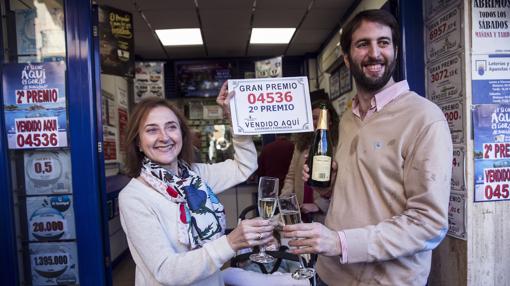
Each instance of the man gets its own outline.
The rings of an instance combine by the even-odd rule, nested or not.
[[[406,81],[395,82],[392,77],[396,64],[399,36],[398,24],[392,15],[382,10],[369,10],[360,13],[344,27],[341,40],[345,64],[351,69],[357,88],[357,94],[353,102],[352,112],[346,112],[341,120],[339,140],[335,155],[336,177],[332,180],[333,190],[331,201],[324,225],[316,223],[284,226],[284,236],[296,238],[289,245],[301,247],[293,253],[320,253],[316,268],[322,283],[333,285],[426,285],[431,263],[431,250],[437,246],[445,236],[448,227],[447,212],[449,199],[452,155],[452,143],[447,123],[440,109],[424,98],[410,91]],[[308,166],[304,166],[303,179],[308,179]]]

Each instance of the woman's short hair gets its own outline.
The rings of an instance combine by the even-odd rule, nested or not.
[[[342,50],[345,55],[349,55],[350,48],[352,43],[352,34],[360,27],[362,22],[364,21],[376,23],[386,26],[390,28],[392,32],[392,41],[395,48],[398,48],[400,45],[400,34],[399,25],[397,21],[393,15],[386,11],[381,9],[373,9],[369,10],[365,10],[360,12],[350,21],[342,28],[342,32],[340,42]]]
[[[131,177],[139,177],[144,156],[144,155],[140,150],[139,132],[149,113],[155,108],[160,106],[169,108],[176,116],[179,122],[182,135],[182,149],[177,158],[189,164],[192,164],[193,153],[190,132],[191,132],[186,119],[180,110],[174,105],[167,100],[157,97],[150,97],[144,99],[137,104],[131,114],[127,127],[125,141],[126,139],[126,158],[125,173]]]

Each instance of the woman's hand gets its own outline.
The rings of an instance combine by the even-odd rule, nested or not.
[[[217,104],[221,106],[223,110],[224,117],[230,120],[231,120],[230,108],[229,103],[231,98],[232,98],[235,93],[233,91],[229,93],[227,87],[228,89],[227,81],[225,81],[222,86],[218,95],[216,99]]]
[[[258,218],[254,219],[248,219],[244,220],[231,232],[227,235],[227,239],[234,252],[244,248],[251,247],[259,245],[264,245],[274,240],[272,233],[274,227],[269,220],[265,220]]]

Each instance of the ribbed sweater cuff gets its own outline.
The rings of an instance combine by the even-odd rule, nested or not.
[[[349,229],[343,230],[347,242],[348,250],[348,264],[355,263],[364,262],[368,261],[368,239],[367,235],[368,235],[367,231],[363,229]]]
[[[215,240],[208,243],[204,244],[204,247],[207,251],[213,260],[216,266],[219,268],[226,262],[234,256],[236,252],[232,248],[228,242],[227,237],[224,235],[219,238]]]

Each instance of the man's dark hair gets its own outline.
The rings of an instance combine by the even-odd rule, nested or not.
[[[343,27],[340,42],[343,51],[345,55],[349,55],[350,48],[352,41],[352,35],[359,27],[363,21],[378,23],[382,25],[387,26],[391,29],[392,33],[392,41],[395,48],[398,48],[400,45],[400,36],[399,25],[394,16],[385,10],[374,9],[372,10],[365,10],[359,13],[350,21]]]

